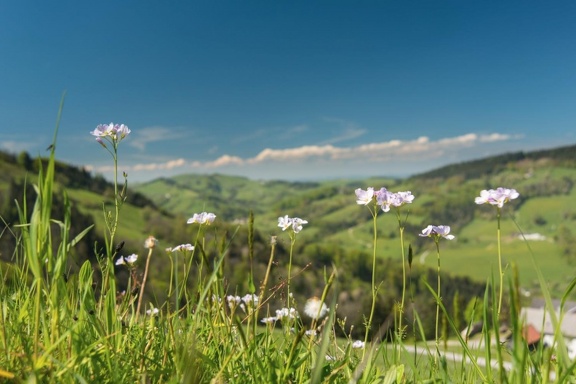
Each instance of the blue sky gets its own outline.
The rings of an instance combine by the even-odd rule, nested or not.
[[[576,1],[565,1],[180,1],[54,2],[24,1],[0,3],[0,148],[15,153],[24,150],[41,155],[51,141],[61,94],[67,91],[56,154],[59,159],[111,176],[110,158],[88,133],[100,123],[125,123],[133,132],[120,146],[120,166],[133,182],[184,173],[221,173],[242,175],[257,179],[317,180],[342,177],[405,176],[450,163],[511,151],[556,147],[576,143]]]

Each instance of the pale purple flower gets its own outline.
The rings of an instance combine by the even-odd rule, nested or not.
[[[172,248],[167,248],[166,251],[170,253],[178,251],[193,251],[195,247],[188,243],[187,244],[183,244],[176,246]]]
[[[388,212],[390,210],[390,206],[393,205],[396,200],[396,198],[395,194],[389,191],[385,188],[381,188],[380,190],[376,192],[377,204],[381,206],[381,207],[384,212]]]
[[[298,233],[302,230],[303,226],[303,225],[308,223],[308,221],[296,217],[292,219],[292,226],[294,233]]]
[[[120,256],[120,258],[116,261],[115,265],[119,266],[120,265],[126,265],[131,266],[137,261],[138,257],[138,255],[136,254],[132,254],[126,257]]]
[[[412,195],[411,191],[402,191],[395,193],[395,196],[393,204],[394,206],[399,207],[405,204],[410,204],[414,200],[414,196]]]
[[[195,223],[204,224],[210,225],[215,220],[216,216],[216,215],[212,213],[203,212],[199,214],[195,213],[192,218],[188,219],[187,224],[191,224]]]
[[[511,200],[515,199],[519,197],[519,193],[515,189],[511,189],[500,187],[496,189],[484,190],[480,191],[480,196],[475,198],[475,204],[483,204],[487,203],[492,205],[496,205],[498,208],[502,208],[504,204]]]
[[[451,240],[455,238],[454,236],[449,234],[450,232],[450,226],[446,226],[442,225],[438,226],[429,225],[424,229],[423,229],[421,234],[419,234],[419,236],[424,237],[435,237],[439,238],[442,237],[448,240]]]
[[[363,190],[360,188],[356,189],[355,192],[357,198],[356,202],[360,205],[366,205],[370,203],[373,199],[374,195],[374,188],[368,186],[367,190]]]
[[[111,141],[119,142],[132,132],[126,125],[122,124],[115,124],[111,123],[109,124],[101,124],[97,126],[94,130],[90,132],[93,136],[96,136],[96,140],[101,144],[104,145],[102,138],[110,137]]]

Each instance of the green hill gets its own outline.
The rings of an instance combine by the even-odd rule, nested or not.
[[[435,305],[422,281],[434,279],[436,261],[433,241],[417,236],[427,224],[450,225],[457,240],[443,242],[441,257],[447,309],[452,310],[451,298],[457,290],[463,307],[483,291],[483,286],[497,270],[495,209],[476,205],[474,199],[482,189],[504,186],[517,189],[521,197],[505,206],[502,224],[504,259],[508,267],[508,277],[513,264],[518,267],[520,286],[533,296],[539,293],[529,249],[533,252],[538,265],[551,285],[552,291],[557,297],[576,271],[576,213],[574,184],[576,180],[575,146],[552,150],[505,155],[454,165],[404,179],[374,178],[362,180],[335,180],[315,182],[260,181],[225,175],[186,175],[159,179],[129,187],[127,204],[123,207],[117,239],[127,242],[122,254],[144,253],[142,242],[150,233],[160,240],[160,249],[194,241],[194,227],[186,225],[186,219],[202,211],[215,212],[217,220],[205,239],[214,253],[222,241],[232,241],[224,275],[231,293],[246,293],[248,288],[248,216],[254,212],[254,272],[257,279],[262,279],[269,256],[270,236],[278,236],[273,279],[280,285],[285,278],[289,239],[277,225],[279,216],[299,217],[310,221],[299,235],[294,252],[294,266],[296,301],[303,302],[312,295],[319,295],[323,286],[325,269],[334,266],[339,270],[339,311],[362,333],[362,314],[367,312],[370,285],[373,242],[372,217],[367,207],[356,205],[355,188],[384,187],[392,191],[410,190],[417,198],[406,210],[405,243],[415,250],[410,280],[420,314]],[[70,274],[82,259],[90,259],[96,269],[95,257],[104,240],[103,203],[111,204],[114,187],[101,176],[94,177],[84,170],[59,163],[56,170],[57,198],[61,201],[65,189],[72,202],[77,233],[93,223],[97,226],[71,256]],[[382,322],[398,300],[402,271],[398,224],[396,214],[380,212],[378,216],[377,273],[382,282],[377,323]],[[0,153],[0,214],[12,231],[16,222],[14,199],[21,200],[27,184],[29,200],[35,195],[30,186],[35,182],[39,162],[26,154],[14,155]],[[172,272],[170,259],[160,251],[151,261],[152,272],[147,290],[148,299],[159,304],[165,299],[167,282]],[[10,260],[17,239],[6,228],[0,237],[0,252],[3,260]],[[127,272],[119,267],[117,276],[120,289],[127,283]],[[524,241],[521,232],[536,240]],[[423,324],[428,331],[432,324]]]

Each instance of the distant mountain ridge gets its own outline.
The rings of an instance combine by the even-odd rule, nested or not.
[[[571,145],[551,149],[539,150],[526,152],[522,151],[506,153],[469,161],[451,164],[436,169],[411,176],[410,179],[444,177],[457,175],[462,176],[466,179],[479,177],[482,175],[500,173],[509,163],[527,160],[534,161],[548,159],[552,161],[557,165],[569,165],[576,166],[576,145]]]

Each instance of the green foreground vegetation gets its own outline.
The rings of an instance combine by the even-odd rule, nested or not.
[[[434,173],[404,180],[367,180],[359,187],[385,185],[392,190],[411,190],[417,199],[397,215],[354,205],[354,191],[359,182],[287,183],[281,182],[249,183],[244,179],[218,176],[174,178],[137,186],[138,194],[131,194],[116,177],[112,184],[56,162],[53,144],[49,159],[34,161],[23,155],[1,163],[15,174],[27,170],[27,178],[4,180],[1,216],[5,224],[0,241],[2,257],[0,296],[0,377],[13,382],[75,382],[338,383],[487,382],[508,383],[576,380],[574,363],[568,357],[565,340],[558,327],[563,315],[550,312],[556,330],[553,346],[530,348],[523,336],[523,323],[519,315],[526,291],[544,297],[548,309],[553,309],[552,298],[561,298],[564,305],[576,284],[572,264],[574,240],[570,225],[576,218],[573,164],[561,157],[552,163],[526,156],[477,179],[455,169],[445,178]],[[480,190],[496,185],[514,186],[522,197],[502,208],[501,237],[497,237],[494,208],[473,204]],[[417,234],[430,223],[450,225],[457,239],[432,241]],[[297,214],[309,221],[301,231],[288,227],[286,232],[276,226],[278,216]],[[186,218],[176,213],[214,211],[217,220],[186,225]],[[473,343],[461,334],[462,329],[479,321],[483,324]],[[121,137],[113,136],[107,144],[116,165]],[[117,265],[118,258],[139,252],[138,261]],[[530,241],[521,236],[537,232],[546,240]],[[503,255],[503,280],[498,275],[500,250]],[[144,254],[142,244],[151,233],[160,243],[149,240]],[[505,338],[499,331],[506,324],[512,333]],[[178,250],[164,250],[179,244],[190,244]],[[500,287],[504,291],[503,307],[500,311]],[[479,167],[473,162],[466,171]]]

